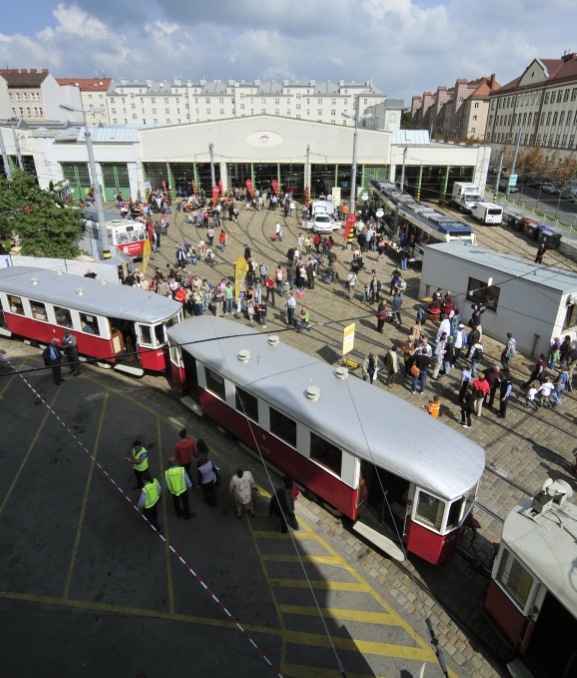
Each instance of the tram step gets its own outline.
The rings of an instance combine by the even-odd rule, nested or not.
[[[11,337],[12,335],[12,334],[9,330],[0,327],[0,335],[8,337]]]
[[[144,374],[144,370],[138,367],[134,367],[121,363],[114,365],[114,370],[128,374],[131,376],[135,376],[142,377]]]
[[[383,551],[399,562],[402,562],[406,559],[404,553],[397,543],[388,538],[378,531],[364,522],[357,520],[353,526],[353,530],[364,536],[367,540],[374,544]]]
[[[183,405],[191,410],[199,416],[203,416],[203,412],[200,406],[189,396],[185,396],[180,399],[180,401]]]
[[[507,669],[510,675],[514,678],[534,678],[534,675],[529,670],[520,658],[516,658],[511,662],[507,665]]]

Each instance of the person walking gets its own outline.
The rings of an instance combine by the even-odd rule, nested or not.
[[[370,303],[379,303],[380,299],[381,284],[376,275],[373,275],[370,284]]]
[[[478,418],[481,417],[484,402],[486,397],[489,393],[490,389],[489,383],[484,374],[480,372],[477,378],[473,377],[472,388],[475,397],[474,406],[474,410]]]
[[[387,309],[386,302],[383,298],[379,304],[376,314],[377,320],[377,331],[383,335],[383,329],[387,316]]]
[[[554,389],[554,385],[551,381],[549,375],[547,375],[541,385],[538,398],[540,407],[552,407],[551,398]]]
[[[411,366],[410,371],[413,377],[412,382],[412,395],[416,394],[417,383],[420,382],[421,386],[419,393],[421,395],[423,394],[426,386],[426,372],[431,363],[431,359],[427,354],[427,348],[422,348],[421,353],[415,355],[414,360]]]
[[[446,335],[442,334],[436,346],[434,351],[433,366],[433,370],[432,379],[439,379],[439,373],[443,364],[446,351],[445,347],[446,345]]]
[[[477,371],[478,367],[483,357],[483,347],[480,338],[473,346],[471,356],[472,374],[473,378],[477,376]]]
[[[161,535],[163,531],[158,522],[157,513],[157,506],[161,496],[161,487],[159,481],[151,478],[150,474],[147,471],[142,474],[142,479],[143,483],[138,503],[138,509],[141,510],[147,519]]]
[[[309,313],[306,307],[303,306],[300,313],[301,323],[297,331],[300,334],[305,327],[309,331],[311,330],[311,326],[309,322]]]
[[[169,468],[165,472],[165,478],[164,487],[172,495],[175,511],[178,518],[183,517],[188,520],[196,514],[191,513],[189,504],[188,489],[194,487],[190,479],[189,475],[183,466],[177,464],[177,460],[173,457],[168,459]]]
[[[208,460],[204,454],[198,458],[198,482],[203,492],[205,503],[210,506],[216,506],[217,501],[216,496],[216,487],[219,477],[218,472],[212,461]]]
[[[358,279],[356,274],[351,268],[347,277],[347,283],[348,295],[350,300],[354,299],[355,287]]]
[[[75,376],[79,376],[81,373],[76,336],[72,334],[70,329],[66,328],[64,332],[64,336],[62,342],[62,346],[65,351],[70,368],[69,373]]]
[[[62,359],[61,353],[54,339],[51,339],[48,345],[44,350],[42,354],[45,366],[50,366],[52,371],[53,380],[56,385],[59,385],[65,381],[62,377],[61,371]]]
[[[494,366],[486,373],[486,377],[490,388],[488,396],[485,396],[484,403],[486,405],[491,409],[493,408],[493,404],[495,399],[496,393],[501,383],[502,377],[500,369],[498,366]],[[487,402],[487,397],[490,399]]]
[[[293,483],[291,477],[285,476],[283,479],[283,485],[275,490],[269,505],[269,517],[275,516],[280,519],[280,524],[278,528],[278,532],[287,534],[289,525],[293,530],[299,530],[299,526],[294,511],[294,498],[292,492]]]
[[[229,485],[229,491],[232,495],[236,505],[235,515],[238,519],[242,518],[243,507],[254,518],[252,490],[255,485],[251,472],[245,471],[242,465],[237,465],[236,469],[236,473],[231,479]]]
[[[463,403],[460,407],[461,417],[461,421],[463,428],[470,429],[471,427],[471,413],[473,409],[475,398],[472,389],[468,386]]]
[[[197,451],[196,446],[193,440],[187,437],[187,429],[185,428],[179,431],[180,440],[174,445],[174,455],[179,464],[184,468],[189,477],[191,473],[190,469],[193,458],[196,456]]]
[[[418,350],[418,345],[415,337],[411,335],[405,341],[402,345],[403,358],[404,364],[404,377],[407,377],[409,374],[409,369],[411,360],[413,356]]]
[[[539,405],[537,402],[537,397],[540,390],[540,384],[535,381],[530,384],[525,400],[525,408],[533,408],[537,410],[539,409]]]
[[[557,378],[554,382],[554,389],[552,394],[553,402],[555,407],[562,405],[562,394],[566,387],[567,383],[567,367],[562,367],[560,372]]]
[[[458,396],[458,402],[462,404],[464,401],[467,390],[471,385],[471,373],[470,368],[466,367],[461,371],[460,384],[460,388]]]
[[[291,291],[287,294],[287,299],[285,303],[287,307],[287,325],[292,326],[296,324],[295,320],[294,315],[296,308],[296,300]]]
[[[369,380],[371,385],[374,381],[377,377],[379,367],[378,366],[378,360],[374,352],[370,352],[365,358],[362,365],[362,377],[363,381]]]
[[[143,474],[148,471],[149,465],[147,450],[142,445],[139,440],[134,441],[130,457],[124,457],[124,460],[132,464],[134,473],[137,485],[132,488],[134,489],[141,489],[143,486]]]
[[[511,376],[509,371],[504,371],[502,379],[500,383],[500,405],[499,412],[497,416],[502,419],[505,419],[508,403],[512,390],[512,381]]]
[[[391,310],[394,317],[396,314],[397,321],[396,323],[398,327],[402,326],[401,310],[403,295],[398,292],[398,290],[395,290],[393,298],[391,304]]]
[[[541,242],[539,246],[536,254],[535,263],[538,264],[542,265],[543,261],[543,257],[545,254],[547,250],[546,249],[545,243]]]
[[[271,297],[271,301],[273,308],[275,305],[275,282],[273,278],[269,275],[266,279],[266,294],[265,301],[269,303],[269,296]]]
[[[448,336],[445,346],[445,354],[443,358],[443,362],[444,370],[443,375],[450,376],[451,367],[453,363],[454,357],[454,343],[453,336]]]
[[[386,363],[388,370],[388,376],[386,384],[388,388],[393,388],[395,381],[396,376],[399,370],[398,347],[394,344],[387,353],[386,359]]]
[[[505,347],[501,355],[501,361],[502,367],[504,371],[509,371],[509,361],[515,357],[516,351],[516,341],[513,337],[512,333],[508,332],[507,335],[507,342]]]
[[[471,327],[479,332],[479,338],[483,337],[482,336],[481,316],[485,312],[486,308],[485,306],[479,306],[475,304],[472,307]]]
[[[539,359],[534,368],[528,380],[522,386],[523,389],[526,389],[532,381],[538,380],[542,384],[544,380],[546,375],[546,368],[547,360],[545,354],[540,354]]]

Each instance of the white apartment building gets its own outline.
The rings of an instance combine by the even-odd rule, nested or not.
[[[212,82],[202,79],[198,82],[175,80],[158,83],[151,80],[130,82],[124,78],[111,86],[107,94],[108,115],[110,124],[150,125],[163,124],[179,124],[260,115],[270,115],[338,125],[352,125],[342,114],[353,115],[355,97],[359,96],[359,110],[362,115],[367,107],[386,102],[386,94],[372,84],[370,79],[362,83],[339,81],[334,83],[311,80],[304,82],[275,81],[263,82],[257,79],[252,82],[230,80],[226,81],[216,80]]]
[[[86,121],[89,126],[110,124],[109,114],[106,95],[113,82],[111,78],[104,77],[100,78],[97,75],[93,78],[57,78],[57,83],[62,87],[72,87],[77,88],[80,94],[82,107],[86,115]],[[103,105],[103,110],[99,112],[91,112],[91,109],[96,109]]]

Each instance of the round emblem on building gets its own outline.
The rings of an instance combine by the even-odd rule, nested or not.
[[[264,131],[262,132],[256,132],[249,135],[246,140],[248,144],[257,147],[264,147],[271,148],[279,145],[283,143],[283,138],[279,133]]]

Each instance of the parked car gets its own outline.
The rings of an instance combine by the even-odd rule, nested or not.
[[[542,184],[541,191],[553,195],[558,195],[561,191],[552,183],[547,182]]]
[[[502,191],[506,191],[508,184],[508,180],[506,179],[501,179],[499,185],[499,189]],[[509,193],[516,193],[519,191],[518,190],[517,186],[511,186],[509,190]]]
[[[561,191],[561,198],[567,200],[571,202],[577,202],[577,182],[572,182],[565,186]]]

